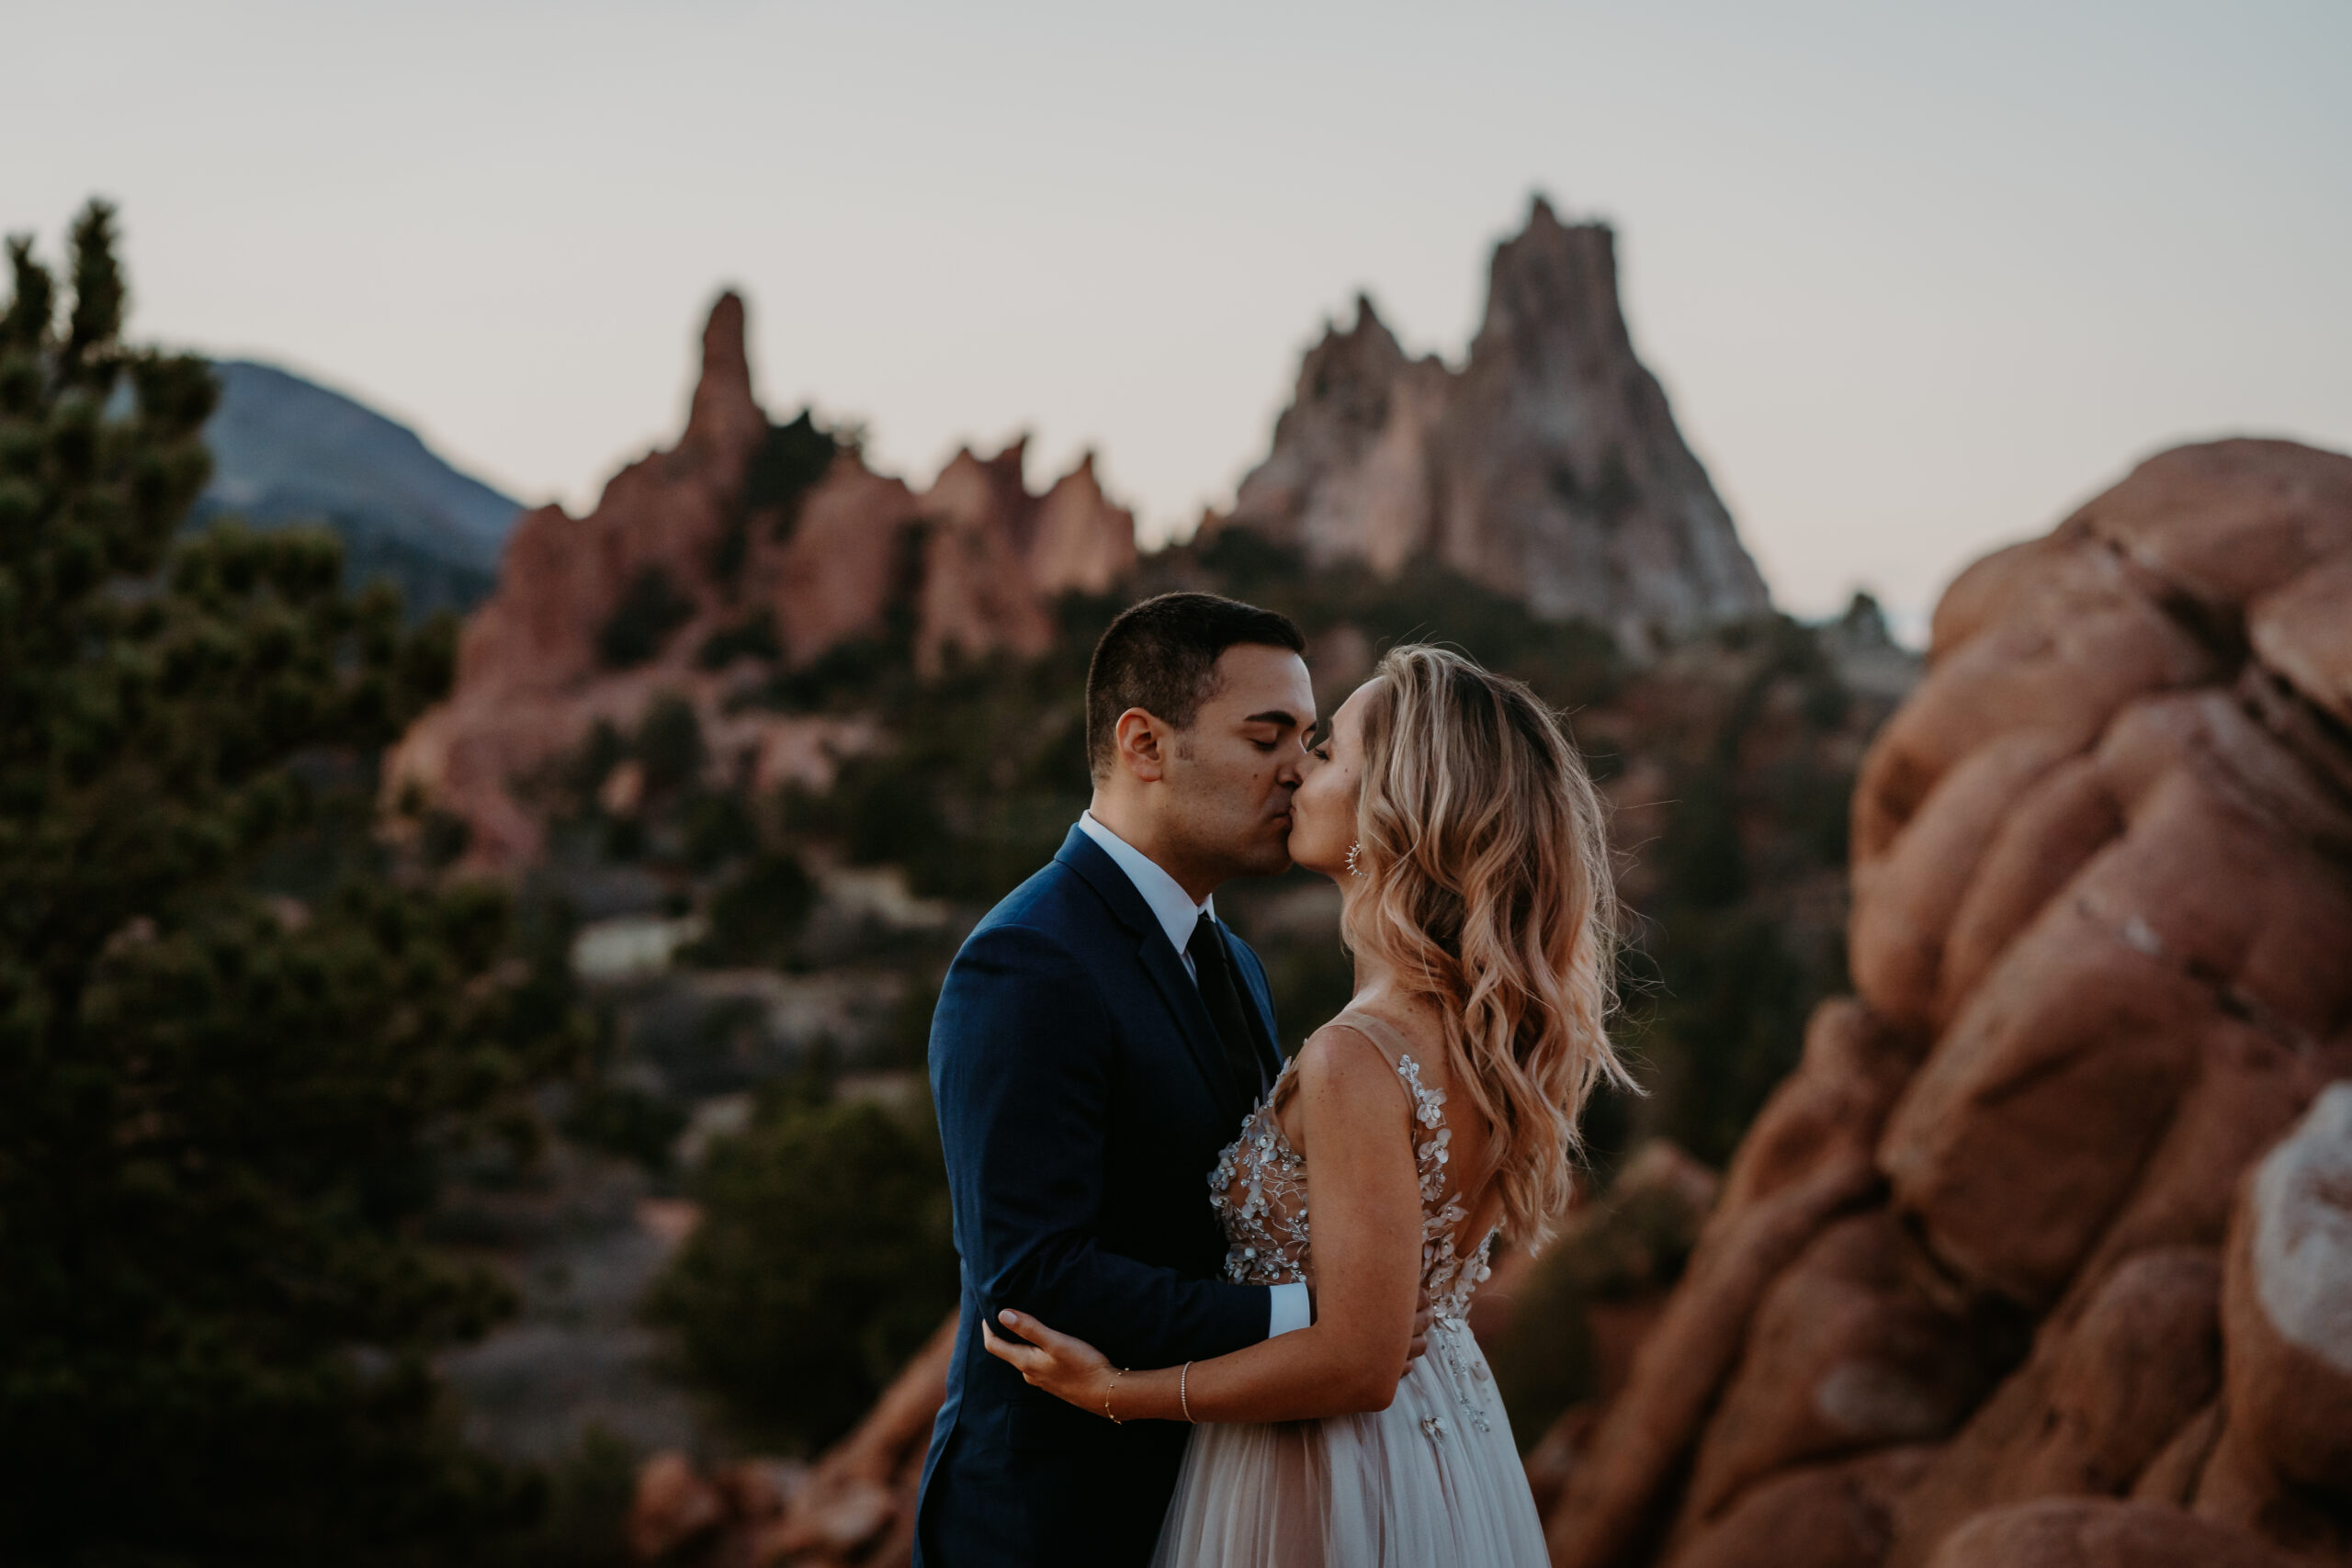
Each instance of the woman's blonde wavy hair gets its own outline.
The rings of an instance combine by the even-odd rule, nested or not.
[[[1522,1246],[1539,1246],[1571,1197],[1581,1111],[1600,1083],[1632,1084],[1610,1041],[1619,914],[1600,797],[1559,717],[1523,685],[1443,648],[1407,644],[1380,660],[1364,711],[1355,867],[1366,880],[1348,902],[1342,931],[1351,950],[1381,961],[1405,992],[1427,997],[1443,1018],[1457,1089],[1494,1127],[1493,1159],[1507,1228]]]

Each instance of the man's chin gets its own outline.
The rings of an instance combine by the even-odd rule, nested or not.
[[[1243,859],[1240,870],[1243,874],[1264,876],[1279,875],[1290,869],[1293,863],[1284,836],[1267,845],[1257,847]]]

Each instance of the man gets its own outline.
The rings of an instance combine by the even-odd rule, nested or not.
[[[1215,919],[1211,896],[1227,877],[1286,870],[1289,805],[1316,713],[1299,631],[1281,615],[1205,593],[1170,593],[1131,606],[1105,631],[1089,667],[1085,724],[1093,799],[1053,862],[1003,900],[970,934],[948,972],[933,1022],[929,1060],[950,1181],[963,1289],[956,1346],[923,1477],[914,1556],[924,1568],[1139,1567],[1148,1560],[1181,1462],[1188,1429],[1164,1421],[1115,1425],[1034,1390],[980,1345],[980,1321],[1011,1305],[1099,1346],[1118,1365],[1166,1366],[1223,1354],[1309,1322],[1306,1286],[1240,1287],[1216,1279],[1226,1246],[1205,1190],[1208,1173],[1280,1066],[1270,992],[1258,958]]]

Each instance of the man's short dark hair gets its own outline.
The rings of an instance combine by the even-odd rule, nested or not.
[[[1190,729],[1203,704],[1216,693],[1216,662],[1227,649],[1238,645],[1268,646],[1304,654],[1305,637],[1290,618],[1273,611],[1205,592],[1178,592],[1141,601],[1123,611],[1104,632],[1091,655],[1086,689],[1086,740],[1090,772],[1097,778],[1106,775],[1114,760],[1116,720],[1127,709],[1140,708],[1178,730]]]

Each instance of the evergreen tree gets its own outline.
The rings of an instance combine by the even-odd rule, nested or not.
[[[390,590],[346,597],[332,535],[223,528],[175,539],[209,468],[199,436],[217,390],[201,360],[127,345],[112,209],[94,201],[72,228],[70,306],[25,238],[7,243],[14,287],[0,328],[0,1561],[39,1563],[356,1562],[437,1558],[530,1508],[532,1487],[453,1442],[427,1356],[489,1324],[508,1303],[491,1274],[421,1247],[413,1228],[435,1197],[436,1155],[466,1138],[527,1135],[524,1089],[570,1049],[574,1031],[558,964],[517,961],[503,896],[480,887],[403,887],[362,873],[306,905],[264,896],[263,857],[318,814],[322,778],[368,772],[378,750],[449,680],[452,637],[446,619],[407,633]]]

